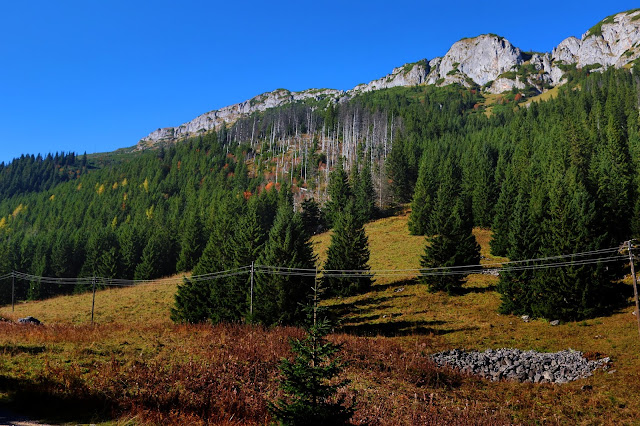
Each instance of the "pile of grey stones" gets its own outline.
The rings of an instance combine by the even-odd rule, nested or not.
[[[601,368],[605,370],[609,368],[610,361],[608,357],[592,361],[584,358],[582,352],[571,350],[567,350],[551,353],[542,353],[531,350],[527,351],[522,351],[518,349],[505,348],[501,349],[488,349],[483,352],[455,349],[434,354],[432,358],[437,365],[446,366],[470,374],[478,375],[493,381],[506,380],[522,382],[543,383],[553,383],[560,384],[591,376],[596,369]]]

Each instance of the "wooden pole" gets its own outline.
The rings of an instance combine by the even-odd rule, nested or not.
[[[313,318],[313,324],[315,328],[317,321],[317,316],[318,294],[318,270],[317,265],[315,269],[314,288],[314,297]]]
[[[12,312],[16,311],[15,310],[15,276],[12,271]]]
[[[94,320],[94,310],[95,304],[96,284],[96,278],[94,277],[92,279],[93,295],[92,302],[91,319],[91,323],[93,326]]]
[[[636,308],[635,312],[638,325],[638,330],[640,335],[640,304],[638,296],[637,281],[635,272],[634,261],[632,251],[632,240],[628,241],[628,246],[630,262],[631,272],[633,281],[634,295]]]
[[[254,283],[254,263],[252,260],[251,266],[251,270],[250,289],[250,313],[251,321],[253,321],[253,303]]]

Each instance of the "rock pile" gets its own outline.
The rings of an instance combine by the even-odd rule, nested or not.
[[[42,322],[32,316],[28,316],[28,317],[18,319],[17,323],[20,324],[27,324],[40,325],[41,323]]]
[[[591,376],[594,370],[600,368],[607,369],[610,361],[608,357],[592,361],[586,359],[580,351],[568,350],[552,353],[542,353],[534,351],[522,351],[517,349],[505,348],[503,349],[489,349],[483,352],[471,351],[466,351],[458,349],[437,353],[431,356],[435,363],[441,366],[447,366],[467,373],[481,376],[493,381],[504,380],[539,383],[564,383]]]

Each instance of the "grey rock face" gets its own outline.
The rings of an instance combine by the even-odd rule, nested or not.
[[[467,351],[456,349],[435,354],[431,357],[437,365],[450,367],[471,374],[478,375],[493,381],[504,380],[539,383],[553,383],[560,384],[591,376],[597,368],[608,369],[610,361],[608,357],[593,361],[589,361],[578,351],[569,350],[552,353],[542,353],[534,351],[522,351],[517,349],[505,348],[503,349],[489,349],[483,352]]]
[[[570,37],[564,40],[553,50],[552,55],[553,60],[565,64],[575,64],[580,68],[588,65],[599,64],[603,66],[614,66],[619,68],[634,60],[640,56],[640,19],[634,19],[640,15],[640,10],[629,13],[623,12],[601,21],[600,29],[601,33],[588,32],[582,35],[580,40],[574,37]]]
[[[445,82],[455,80],[455,73],[458,72],[467,76],[476,83],[482,86],[488,82],[495,79],[501,74],[511,70],[516,66],[523,63],[522,52],[505,39],[494,35],[486,35],[461,40],[453,44],[439,65],[437,79],[444,78]]]
[[[498,94],[503,92],[512,90],[514,87],[518,89],[525,89],[525,84],[516,78],[515,80],[506,78],[499,78],[494,80],[491,86],[487,90],[488,93]]]
[[[163,140],[175,140],[217,128],[224,123],[232,123],[255,112],[260,112],[289,103],[310,99],[319,100],[327,98],[337,98],[345,93],[341,91],[332,89],[311,89],[299,92],[291,92],[285,89],[279,89],[274,91],[262,94],[244,102],[205,113],[188,122],[176,127],[170,127],[158,129],[142,139],[138,144],[138,149],[143,149]]]
[[[489,33],[455,42],[443,57],[436,57],[429,61],[425,60],[395,68],[390,74],[366,84],[361,84],[346,92],[332,89],[313,89],[297,92],[281,89],[259,95],[247,101],[205,113],[177,127],[169,127],[158,129],[139,141],[137,149],[144,149],[162,141],[174,141],[219,127],[223,124],[229,124],[252,113],[306,99],[331,99],[335,102],[345,101],[360,93],[400,86],[413,86],[423,84],[443,86],[456,83],[468,87],[474,83],[485,88],[488,93],[501,93],[515,88],[520,90],[530,85],[542,91],[552,86],[563,84],[564,73],[560,66],[575,64],[580,68],[588,65],[599,64],[603,67],[611,66],[622,67],[640,57],[640,18],[640,11],[620,13],[605,19],[597,26],[595,31],[584,33],[581,38],[569,37],[561,42],[551,53],[525,54],[506,39]],[[535,72],[513,78],[505,73],[518,70],[525,65],[533,65]]]
[[[421,84],[425,82],[431,66],[425,60],[414,63],[405,65],[401,67],[394,68],[392,73],[380,79],[372,81],[367,84],[363,84],[359,85],[346,93],[349,97],[360,93],[383,89],[400,86],[413,86]]]

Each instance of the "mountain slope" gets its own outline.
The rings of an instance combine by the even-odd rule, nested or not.
[[[466,87],[481,86],[485,92],[495,94],[507,91],[528,89],[540,93],[563,83],[566,66],[584,67],[596,65],[597,69],[612,66],[619,68],[627,66],[640,57],[640,8],[607,17],[583,34],[580,40],[575,37],[568,37],[549,53],[523,52],[504,38],[493,34],[486,34],[457,41],[444,56],[408,64],[396,68],[388,75],[366,84],[361,84],[346,92],[333,89],[313,89],[297,92],[280,89],[262,94],[244,102],[205,113],[188,122],[176,127],[159,128],[139,141],[136,149],[141,150],[153,147],[160,142],[174,142],[180,139],[231,124],[254,113],[295,102],[330,100],[332,102],[345,102],[362,93],[399,86],[459,84]]]

